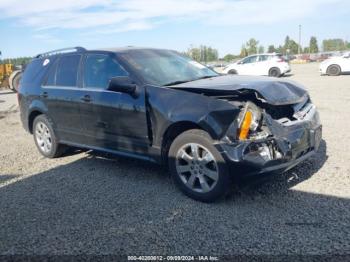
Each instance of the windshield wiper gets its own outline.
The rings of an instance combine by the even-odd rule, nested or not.
[[[215,75],[213,76],[204,76],[199,78],[188,80],[181,80],[168,83],[162,86],[170,86],[184,83],[189,82],[190,82],[203,79],[216,77],[220,75]]]
[[[177,80],[179,81],[175,81],[162,85],[165,86],[170,86],[184,83],[189,82],[194,80]]]
[[[198,78],[192,81],[198,80],[210,78],[217,77],[220,75],[215,75],[213,76],[205,76]]]

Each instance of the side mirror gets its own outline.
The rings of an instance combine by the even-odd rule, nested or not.
[[[118,77],[113,77],[110,81],[107,89],[111,91],[119,92],[124,93],[131,94],[129,95],[134,95],[136,91],[136,84],[134,84],[132,80],[127,76],[120,76]]]

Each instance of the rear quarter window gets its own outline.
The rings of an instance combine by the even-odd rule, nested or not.
[[[24,71],[22,78],[22,83],[29,83],[34,82],[36,78],[40,73],[40,72],[43,68],[43,63],[42,59],[35,59],[27,65]]]

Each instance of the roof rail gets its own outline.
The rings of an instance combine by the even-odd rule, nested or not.
[[[47,52],[36,55],[35,58],[40,58],[49,56],[61,53],[69,52],[70,51],[77,52],[81,52],[86,51],[86,49],[82,47],[68,47],[70,48],[65,48],[54,50]]]

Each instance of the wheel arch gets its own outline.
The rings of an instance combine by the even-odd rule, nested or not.
[[[28,117],[28,129],[31,135],[32,133],[33,135],[33,124],[36,117],[40,115],[44,114],[41,110],[35,109],[33,110],[32,110]]]
[[[162,138],[161,149],[161,158],[163,163],[166,163],[169,149],[173,140],[178,136],[184,132],[193,129],[199,129],[207,132],[206,130],[197,123],[190,121],[177,121],[179,122],[172,123],[165,131]]]

